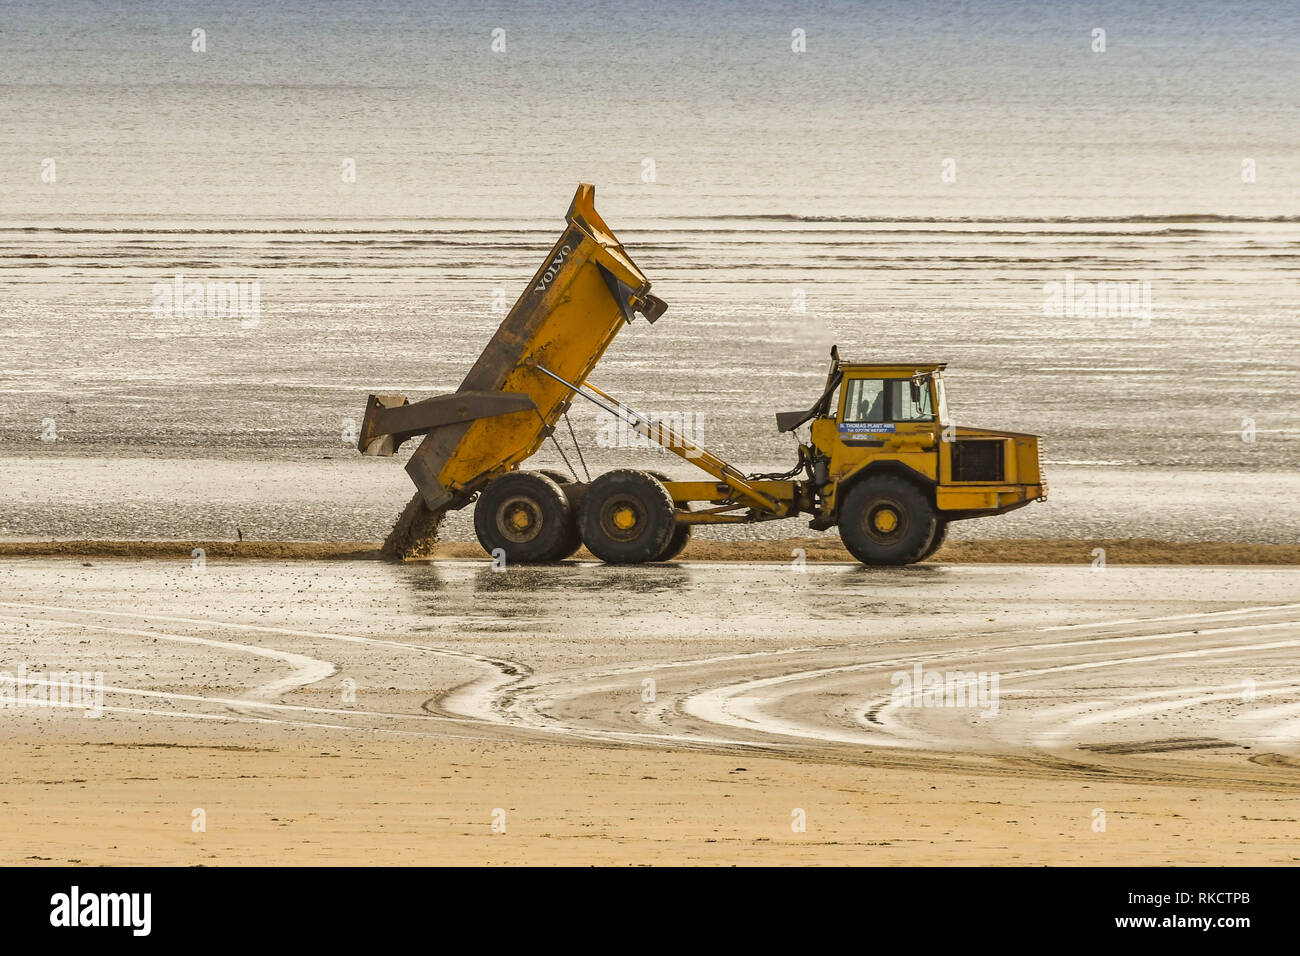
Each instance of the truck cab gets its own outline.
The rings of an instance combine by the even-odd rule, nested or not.
[[[943,378],[945,363],[925,362],[880,364],[843,361],[835,348],[823,396],[809,412],[778,415],[778,427],[786,432],[793,423],[811,422],[810,438],[804,450],[812,466],[814,501],[812,527],[822,529],[838,525],[847,548],[860,559],[873,564],[910,563],[929,555],[943,543],[949,521],[1003,513],[1046,498],[1047,488],[1039,464],[1037,435],[954,425],[950,420]]]

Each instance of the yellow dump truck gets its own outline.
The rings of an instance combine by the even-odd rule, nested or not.
[[[776,414],[778,431],[797,433],[797,462],[786,474],[746,474],[659,422],[640,414],[594,386],[587,378],[622,326],[639,314],[653,324],[667,308],[595,210],[593,186],[581,184],[568,211],[566,228],[457,391],[411,404],[401,395],[370,395],[357,444],[362,453],[391,455],[409,438],[424,436],[406,466],[425,507],[436,513],[473,504],[476,534],[484,550],[514,563],[553,562],[569,557],[583,545],[604,562],[629,563],[670,560],[680,554],[697,524],[745,523],[808,515],[813,529],[837,527],[847,550],[867,565],[901,565],[923,560],[942,544],[950,521],[1007,512],[1047,496],[1035,435],[950,425],[940,362],[859,363],[842,359],[834,347],[824,389],[809,409]],[[576,396],[590,401],[705,473],[699,480],[672,480],[658,472],[619,468],[589,480],[549,470],[521,470],[521,466],[555,431]]]

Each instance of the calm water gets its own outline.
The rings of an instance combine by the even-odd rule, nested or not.
[[[29,455],[135,446],[171,454],[286,456],[340,448],[340,430],[374,388],[426,394],[454,388],[496,324],[495,289],[513,300],[556,234],[576,182],[596,182],[599,208],[671,306],[663,322],[626,329],[593,380],[644,409],[701,415],[703,441],[739,463],[766,466],[790,457],[770,413],[808,404],[822,380],[829,343],[867,359],[946,359],[957,420],[1043,433],[1047,461],[1282,471],[1300,466],[1300,324],[1295,303],[1300,252],[1300,134],[1294,92],[1300,53],[1300,7],[1292,3],[808,3],[589,4],[585,3],[6,3],[0,52],[0,454]],[[261,324],[157,316],[152,287],[175,276],[259,282]],[[1151,318],[1044,315],[1045,284],[1067,280],[1148,283]],[[194,28],[206,30],[206,53],[190,51]],[[59,442],[40,442],[44,420],[54,420]],[[806,31],[806,53],[791,51],[793,29]],[[1106,29],[1106,52],[1091,51],[1096,27]],[[584,410],[577,425],[588,439],[596,426]],[[1255,182],[1242,182],[1243,159],[1254,160]],[[505,30],[505,52],[490,49],[496,28]]]
[[[6,179],[0,218],[24,222],[87,216],[217,217],[554,217],[579,179],[597,182],[614,218],[785,213],[826,216],[1084,216],[1187,213],[1297,214],[1295,86],[1300,58],[1300,6],[1290,0],[1065,2],[683,2],[408,2],[357,0],[132,3],[79,0],[7,0],[0,37],[0,156]],[[59,182],[49,189],[39,176],[43,158],[56,159]],[[357,161],[356,183],[341,183],[342,159]],[[1240,182],[1243,158],[1256,160],[1256,183]],[[205,29],[206,53],[191,52],[193,29]],[[943,159],[956,162],[956,182],[941,181]],[[1093,53],[1093,29],[1105,30],[1106,52]],[[805,31],[806,53],[792,52],[793,30]],[[656,183],[641,182],[645,159],[654,159]],[[504,30],[505,52],[492,53],[492,32]]]

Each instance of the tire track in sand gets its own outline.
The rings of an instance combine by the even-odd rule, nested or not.
[[[0,601],[0,606],[23,610],[189,624],[200,627],[296,637],[413,651],[472,663],[490,670],[490,674],[454,690],[468,690],[473,698],[484,701],[489,713],[499,690],[531,675],[531,669],[521,663],[450,648],[346,634],[143,612],[77,608],[61,605]],[[146,631],[43,618],[26,618],[0,614],[0,619],[57,627],[78,628],[201,645],[275,659],[295,668],[292,674],[256,688],[237,699],[118,688],[118,692],[194,701],[204,701],[239,708],[251,707],[308,713],[362,714],[358,711],[283,704],[276,701],[281,694],[324,680],[338,671],[334,663],[259,645],[157,631]],[[428,711],[435,698],[425,702],[419,715],[367,711],[366,716],[419,719],[469,724],[488,719],[475,715],[434,714]],[[339,729],[356,730],[376,729],[340,725]],[[270,718],[258,718],[258,722],[277,722]],[[178,712],[177,716],[200,716]],[[280,723],[297,723],[290,719]]]

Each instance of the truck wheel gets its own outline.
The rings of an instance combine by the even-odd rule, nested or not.
[[[679,556],[690,542],[693,530],[693,525],[676,523],[672,534],[664,550],[654,560],[660,562],[670,561]],[[661,482],[666,482],[672,480],[664,473],[651,470],[650,474]],[[688,502],[685,510],[692,510]]]
[[[903,565],[919,561],[937,533],[937,513],[925,492],[912,482],[894,475],[884,475],[866,479],[852,488],[839,508],[839,530],[842,541],[855,558],[867,565]]]
[[[494,479],[481,494],[475,506],[474,519],[476,535],[482,547],[490,554],[498,548],[504,550],[507,563],[538,563],[554,561],[573,553],[565,551],[573,537],[572,513],[564,493],[554,481],[542,474],[533,472],[511,472]]]
[[[577,515],[570,513],[566,528],[566,537],[564,542],[547,561],[561,561],[571,557],[582,547],[582,542]]]
[[[578,524],[578,514],[570,494],[564,493],[570,504],[569,529],[569,536],[564,546],[549,560],[560,561],[573,556],[582,546],[581,534]],[[560,471],[543,469],[539,472],[552,480],[559,486],[571,485],[574,483],[574,479]]]
[[[676,526],[674,505],[671,496],[660,481],[646,472],[630,470],[616,470],[600,476],[589,486],[579,515],[583,542],[596,557],[608,563],[639,563],[656,560],[665,550]]]
[[[693,525],[677,523],[664,550],[654,560],[660,562],[672,561],[682,553],[691,540]]]
[[[921,556],[920,560],[924,560],[934,554],[943,545],[946,540],[948,527],[948,521],[939,520],[936,524],[936,528],[932,541]]]

